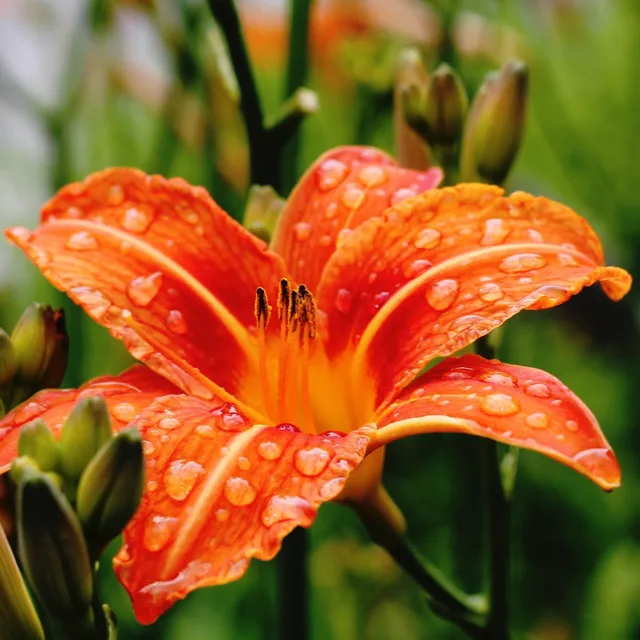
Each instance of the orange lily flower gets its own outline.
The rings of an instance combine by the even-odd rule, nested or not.
[[[627,293],[632,278],[622,269],[604,266],[601,244],[588,223],[566,207],[546,199],[475,184],[432,190],[442,176],[436,168],[422,173],[400,168],[386,155],[371,148],[345,147],[327,153],[307,172],[290,197],[269,249],[217,207],[204,189],[130,169],[109,169],[63,189],[43,208],[41,224],[35,231],[13,227],[6,236],[23,250],[53,284],[65,292],[145,363],[117,377],[99,378],[74,391],[43,391],[0,421],[0,467],[15,456],[18,427],[39,415],[56,430],[78,396],[104,394],[117,427],[133,422],[146,440],[146,491],[139,511],[125,531],[123,547],[114,560],[117,576],[130,593],[138,620],[147,624],[195,588],[236,580],[246,571],[250,558],[272,559],[279,550],[282,538],[297,526],[310,526],[321,503],[331,500],[365,504],[401,528],[401,519],[380,485],[384,445],[404,436],[432,432],[464,432],[538,451],[569,465],[608,490],[620,484],[619,466],[592,413],[562,382],[545,372],[470,355],[448,358],[416,379],[423,367],[436,356],[449,356],[522,310],[554,307],[598,280],[613,301]]]

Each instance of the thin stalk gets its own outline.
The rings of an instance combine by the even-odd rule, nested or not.
[[[285,100],[291,97],[295,91],[306,83],[308,73],[309,51],[309,22],[312,0],[291,0],[291,11],[289,37],[289,47],[284,96]],[[292,139],[285,144],[282,153],[282,181],[284,190],[287,194],[298,179],[298,163],[300,144],[300,135],[294,135]]]
[[[296,528],[285,540],[281,551],[277,558],[278,608],[278,639],[283,640],[307,640],[309,632],[308,590],[307,560],[309,543],[307,530],[302,528]]]

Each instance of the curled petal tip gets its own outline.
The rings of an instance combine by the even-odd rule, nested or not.
[[[578,471],[586,476],[604,490],[609,492],[619,487],[621,483],[621,474],[618,462],[612,450],[607,448],[594,448],[582,451],[573,457],[574,468]]]

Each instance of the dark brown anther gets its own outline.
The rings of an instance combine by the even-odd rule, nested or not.
[[[258,329],[265,329],[269,322],[271,311],[271,307],[269,306],[266,292],[264,288],[258,287],[256,290],[256,296],[254,308],[254,313]]]
[[[280,282],[277,305],[278,311],[278,318],[280,322],[288,322],[291,299],[291,293],[289,281],[283,277]]]

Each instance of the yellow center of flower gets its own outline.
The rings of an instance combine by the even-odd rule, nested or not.
[[[282,422],[292,419],[302,425],[306,431],[316,431],[310,395],[309,378],[310,346],[316,335],[317,328],[315,300],[304,284],[292,290],[289,281],[283,278],[280,283],[277,305],[277,313],[280,324],[280,338],[277,350],[277,374],[273,388],[274,376],[270,374],[271,359],[267,343],[266,330],[270,320],[272,308],[269,304],[265,290],[261,287],[257,288],[254,310],[258,331],[260,383],[267,412],[275,421]]]

